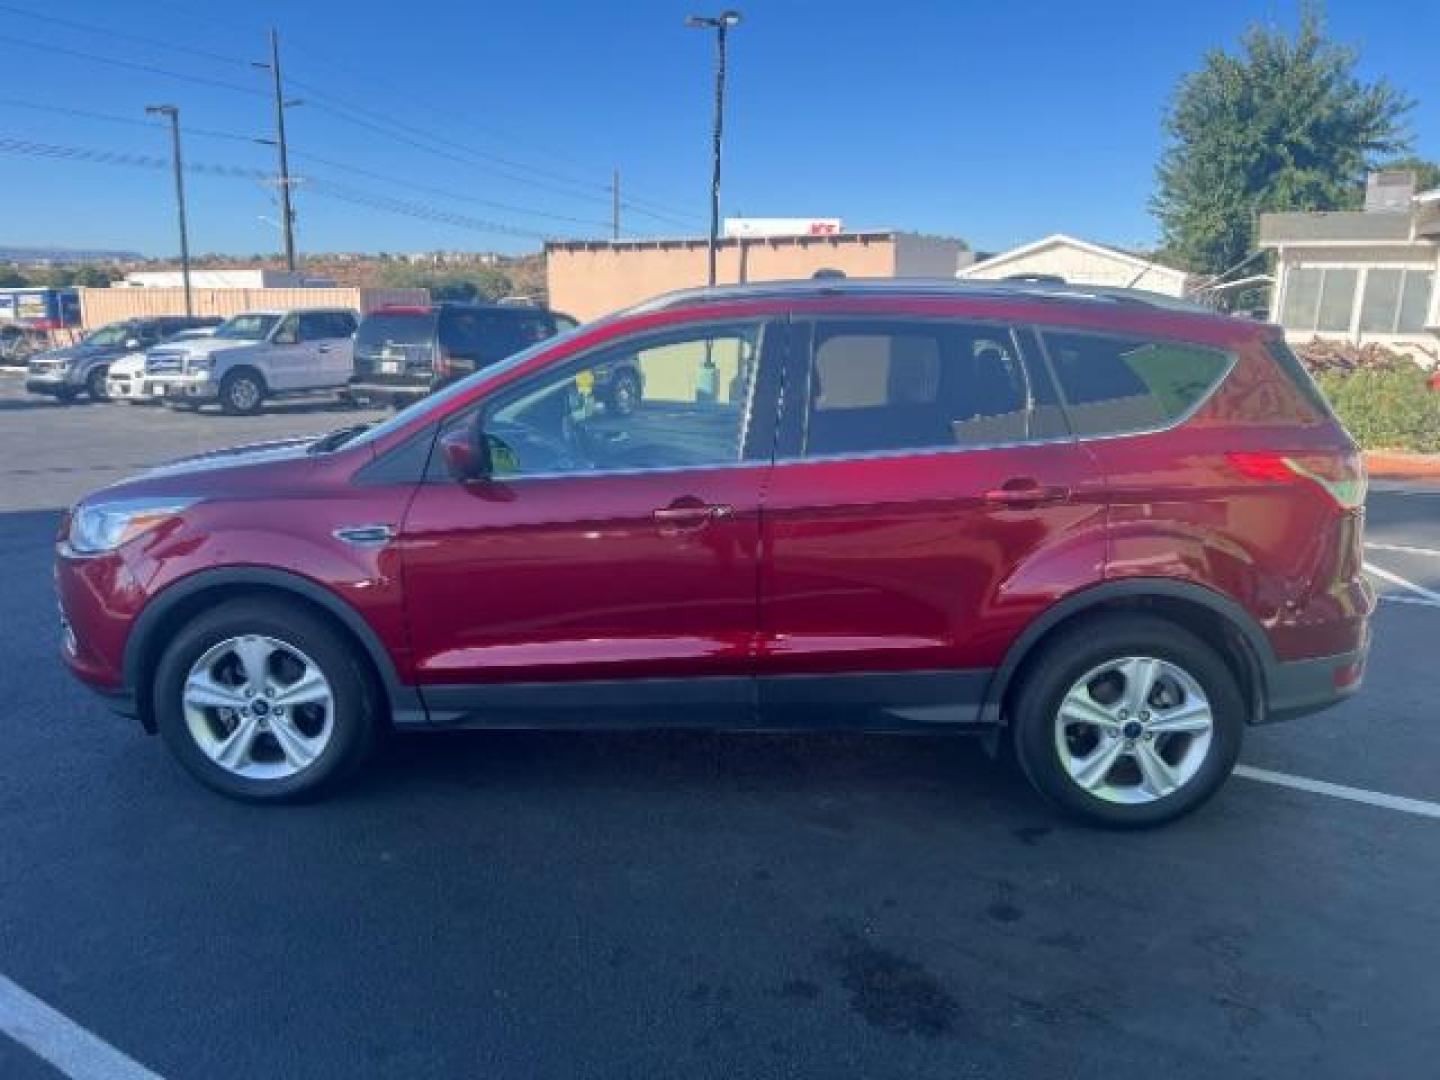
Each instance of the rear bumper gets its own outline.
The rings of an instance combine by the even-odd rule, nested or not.
[[[1355,694],[1361,687],[1368,657],[1369,643],[1368,636],[1361,648],[1342,654],[1275,664],[1267,674],[1268,699],[1262,722],[1282,721],[1315,713],[1340,703]]]
[[[396,382],[391,383],[357,379],[349,382],[342,389],[342,393],[349,397],[370,399],[389,402],[396,401],[412,401],[417,400],[429,394],[433,388],[429,382],[404,383]]]

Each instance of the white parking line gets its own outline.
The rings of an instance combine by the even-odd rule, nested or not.
[[[1435,558],[1440,558],[1440,549],[1436,549],[1416,546],[1370,542],[1365,542],[1365,548],[1372,550],[1421,556]]]
[[[1366,561],[1363,566],[1366,572],[1407,590],[1426,602],[1440,606],[1440,594],[1417,584],[1389,571]]]
[[[0,1031],[73,1080],[161,1080],[159,1075],[147,1069],[97,1036],[67,1018],[4,976],[0,974]]]
[[[1252,780],[1425,817],[1440,819],[1440,803],[1387,794],[1239,764],[1235,769],[1235,775]]]
[[[1440,604],[1435,602],[1417,597],[1387,594],[1381,594],[1376,598],[1383,602],[1402,604],[1428,608],[1440,608]]]

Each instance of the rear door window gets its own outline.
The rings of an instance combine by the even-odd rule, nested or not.
[[[801,454],[816,457],[1012,444],[1064,434],[1056,410],[1042,406],[1047,394],[1039,393],[1015,333],[1007,326],[953,321],[835,321],[814,324]]]
[[[1064,400],[1071,427],[1077,435],[1092,436],[1146,431],[1170,425],[1194,409],[1213,391],[1233,363],[1229,353],[1180,342],[1068,332],[1045,331],[1041,334]]]

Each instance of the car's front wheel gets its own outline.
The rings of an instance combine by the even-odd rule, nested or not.
[[[231,415],[253,415],[259,411],[263,403],[265,395],[265,384],[257,372],[248,368],[240,368],[225,375],[220,384],[218,392],[219,403],[224,412]]]
[[[367,669],[344,638],[323,619],[304,609],[271,600],[232,600],[198,617],[179,632],[157,667],[154,686],[156,719],[161,734],[180,763],[201,782],[229,796],[254,801],[278,801],[309,795],[342,779],[366,759],[378,729],[378,696]]]
[[[1032,785],[1061,808],[1096,823],[1118,827],[1146,827],[1170,821],[1197,808],[1217,791],[1232,772],[1242,739],[1246,707],[1234,674],[1213,648],[1175,623],[1147,616],[1116,615],[1091,620],[1060,634],[1025,664],[1011,714],[1017,756]]]
[[[90,400],[96,402],[107,402],[111,400],[107,387],[108,369],[104,367],[97,367],[90,372],[86,379],[86,393]]]

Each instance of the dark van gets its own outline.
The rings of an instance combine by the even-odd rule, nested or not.
[[[355,335],[354,354],[355,369],[348,388],[350,398],[402,405],[577,325],[571,317],[539,307],[460,303],[444,303],[433,306],[383,307],[364,316]]]

